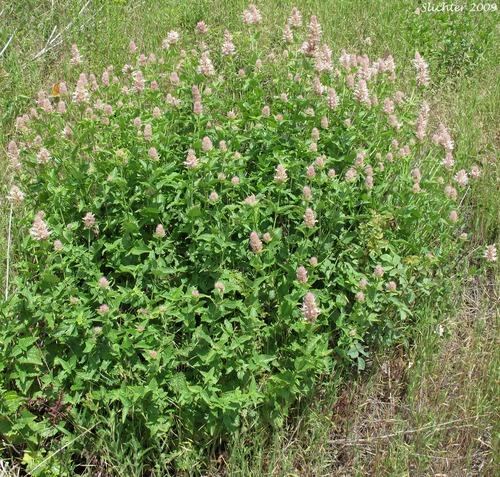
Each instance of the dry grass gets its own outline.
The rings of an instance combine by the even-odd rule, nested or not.
[[[495,412],[498,407],[498,393],[495,366],[498,362],[498,335],[497,310],[491,305],[497,302],[498,297],[495,290],[486,290],[482,284],[465,289],[460,312],[445,323],[449,337],[445,338],[440,351],[432,357],[430,349],[419,350],[414,363],[398,354],[383,362],[369,382],[364,384],[355,383],[343,392],[338,404],[339,416],[334,422],[333,444],[338,456],[338,466],[331,475],[346,476],[354,475],[469,476],[498,475],[494,460],[494,447],[498,447],[498,442],[494,442],[494,422],[499,419]],[[434,339],[432,344],[439,345],[439,339]]]
[[[19,477],[20,474],[18,469],[10,466],[9,464],[1,459],[0,460],[0,477]]]

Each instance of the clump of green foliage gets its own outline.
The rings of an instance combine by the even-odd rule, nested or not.
[[[73,49],[74,76],[61,83],[40,94],[32,112],[18,119],[18,134],[8,146],[14,186],[9,195],[14,212],[15,268],[8,299],[2,304],[0,338],[0,431],[17,452],[23,452],[28,469],[39,468],[48,447],[88,431],[104,437],[109,426],[145,449],[162,448],[162,460],[176,469],[189,467],[191,454],[216,438],[224,438],[255,421],[279,425],[296,399],[309,393],[321,377],[352,366],[363,371],[370,347],[404,340],[418,315],[422,297],[442,297],[442,272],[458,247],[457,190],[451,186],[454,173],[440,165],[444,153],[452,154],[443,127],[432,142],[427,139],[421,108],[426,89],[414,83],[415,89],[401,94],[392,56],[378,59],[343,52],[341,65],[320,42],[320,26],[312,20],[308,33],[297,27],[270,51],[261,51],[257,20],[237,34],[220,39],[203,37],[191,46],[173,32],[154,56],[131,53],[131,66],[107,68],[99,79],[83,73],[84,59]],[[81,455],[82,440],[73,441],[68,451]],[[424,128],[424,138],[415,136],[415,124]]]

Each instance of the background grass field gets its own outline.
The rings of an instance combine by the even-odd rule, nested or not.
[[[407,347],[376,356],[364,377],[325,384],[313,400],[299,404],[296,415],[282,432],[270,436],[265,430],[251,429],[241,435],[231,447],[209,455],[213,475],[298,475],[304,476],[337,475],[415,476],[434,475],[498,475],[499,434],[498,419],[499,400],[498,307],[498,268],[491,269],[488,276],[475,277],[477,251],[485,244],[498,243],[499,205],[498,160],[498,121],[500,98],[498,75],[498,12],[414,13],[420,2],[401,0],[343,0],[292,1],[258,1],[268,33],[262,40],[267,43],[280,36],[284,20],[295,4],[307,18],[311,13],[317,14],[336,58],[342,48],[375,56],[390,52],[395,56],[399,75],[411,70],[411,59],[417,49],[430,64],[432,81],[431,106],[433,125],[442,118],[450,127],[456,142],[457,163],[466,167],[476,162],[482,166],[481,190],[466,205],[470,236],[469,253],[457,259],[456,287],[451,301],[456,305],[438,329],[433,304],[429,303],[428,319],[415,330],[413,341]],[[13,130],[14,119],[28,107],[37,91],[65,77],[70,45],[76,42],[91,71],[100,72],[107,64],[121,65],[127,62],[129,41],[133,38],[144,53],[156,49],[171,28],[191,35],[196,21],[204,19],[216,33],[240,24],[245,0],[160,1],[6,0],[0,3],[0,140],[3,151]],[[140,456],[125,452],[118,441],[102,442],[102,448],[109,454],[108,469],[120,475],[138,475]],[[8,210],[1,200],[0,270],[4,276]],[[0,166],[3,198],[9,183],[3,152]]]

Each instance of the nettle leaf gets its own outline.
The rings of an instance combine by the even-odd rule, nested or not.
[[[15,357],[19,356],[22,353],[26,351],[36,342],[38,338],[36,337],[31,336],[29,337],[23,337],[18,339],[16,344],[12,350],[12,356]]]
[[[24,364],[42,365],[43,364],[42,359],[42,355],[41,351],[37,348],[33,347],[28,350],[24,356],[19,358],[18,361],[19,363]]]
[[[136,233],[140,231],[140,228],[137,221],[133,217],[129,216],[123,220],[122,225],[124,231],[131,233]]]
[[[190,218],[197,218],[202,217],[203,213],[201,207],[198,205],[190,208],[187,212],[187,216]]]
[[[54,360],[54,365],[60,365],[63,371],[63,375],[67,375],[72,373],[76,368],[77,357],[76,356],[72,356],[67,360],[65,360],[57,356]]]
[[[6,391],[1,394],[2,400],[2,407],[6,409],[8,413],[12,415],[18,410],[21,405],[25,400],[25,398],[19,395],[14,391]]]
[[[144,245],[139,244],[134,246],[129,250],[128,255],[130,255],[139,256],[143,254],[147,254],[151,252],[151,249],[145,245]]]

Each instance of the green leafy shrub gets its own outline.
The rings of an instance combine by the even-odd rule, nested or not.
[[[308,393],[321,376],[349,366],[364,370],[370,346],[403,340],[418,317],[421,297],[441,298],[441,274],[457,246],[457,192],[453,185],[453,142],[442,125],[430,142],[426,130],[428,109],[423,100],[427,81],[426,64],[417,54],[415,90],[402,94],[392,56],[378,59],[343,52],[339,61],[332,61],[330,48],[320,42],[320,27],[313,17],[309,29],[300,28],[297,14],[285,31],[284,42],[262,52],[257,12],[249,9],[245,30],[222,40],[199,31],[193,44],[172,32],[160,51],[140,57],[131,43],[131,66],[107,68],[100,79],[82,72],[80,53],[73,47],[74,75],[48,92],[41,92],[32,111],[17,120],[17,136],[8,146],[14,184],[8,195],[14,208],[15,270],[8,300],[2,305],[0,430],[11,444],[31,456],[32,467],[43,458],[36,451],[87,428],[104,437],[110,422],[145,448],[161,446],[169,451],[163,457],[183,467],[186,450],[230,434],[245,424],[258,421],[279,424],[297,398]],[[462,170],[454,179],[465,186],[469,176]]]

